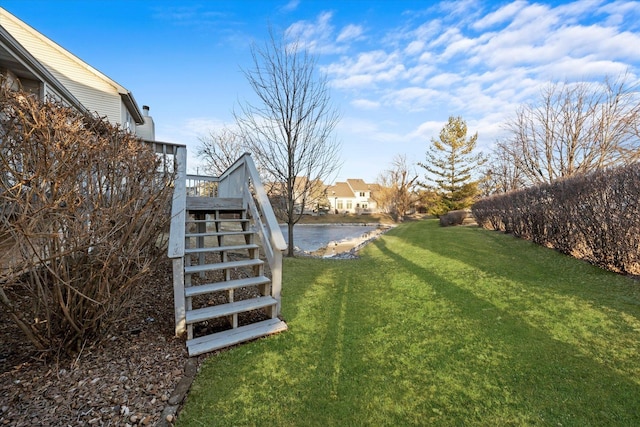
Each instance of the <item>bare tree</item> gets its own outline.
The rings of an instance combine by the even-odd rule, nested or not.
[[[379,207],[384,211],[389,214],[397,221],[402,221],[412,206],[418,199],[415,191],[417,184],[418,176],[413,168],[407,163],[407,159],[405,155],[396,155],[393,159],[390,168],[380,174],[377,180],[378,188],[372,195]]]
[[[640,160],[640,141],[638,129],[640,116],[640,97],[637,84],[630,84],[628,74],[614,79],[607,78],[601,83],[580,82],[576,83],[551,84],[543,90],[538,103],[525,105],[519,108],[514,118],[505,124],[510,136],[497,144],[498,150],[520,170],[529,184],[549,183],[557,179],[594,171],[612,166],[632,163]]]
[[[197,153],[199,157],[205,161],[205,168],[206,172],[218,177],[239,158],[246,150],[243,144],[240,135],[232,130],[228,126],[224,126],[217,131],[213,130],[209,132],[209,135],[198,138],[200,142]]]
[[[496,148],[490,156],[479,185],[481,195],[485,197],[494,194],[504,193],[521,189],[526,187],[526,179],[521,169],[517,167],[508,153],[503,150]]]
[[[288,225],[288,256],[294,256],[293,228],[308,207],[317,202],[313,199],[318,182],[328,181],[340,166],[339,155],[340,144],[331,135],[339,119],[339,114],[331,105],[326,77],[316,72],[317,59],[296,42],[287,43],[284,37],[278,39],[270,28],[268,41],[263,46],[253,45],[251,49],[254,68],[243,72],[259,100],[253,104],[248,102],[242,105],[240,113],[234,113],[237,123],[247,147],[254,155],[259,166],[281,193],[284,219]]]

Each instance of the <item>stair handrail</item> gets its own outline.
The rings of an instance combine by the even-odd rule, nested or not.
[[[175,152],[175,176],[168,250],[168,257],[173,259],[173,273],[175,316],[175,332],[178,337],[186,331],[186,308],[184,298],[184,276],[185,230],[187,195],[187,180],[216,183],[216,197],[242,197],[246,208],[250,209],[260,236],[271,271],[271,294],[277,301],[277,313],[280,313],[281,302],[282,258],[287,245],[256,167],[249,153],[244,154],[218,177],[194,175],[186,175],[186,162],[187,154],[185,146],[178,146]]]
[[[281,309],[281,300],[283,253],[288,248],[268,196],[265,190],[260,176],[250,154],[246,153],[241,157],[244,161],[246,175],[243,185],[243,193],[246,197],[247,208],[249,209],[254,220],[256,229],[263,244],[263,249],[271,271],[271,296],[277,301],[276,312],[279,316]]]
[[[249,181],[253,188],[257,208],[264,223],[267,228],[270,244],[275,251],[282,252],[287,249],[287,244],[282,232],[263,184],[260,176],[250,153],[245,153],[243,157],[248,175]]]
[[[187,157],[186,146],[181,146],[177,148],[175,155],[175,174],[174,189],[172,203],[170,229],[168,248],[168,258],[181,258],[184,256],[185,244],[185,227],[184,227],[186,216],[186,159]]]

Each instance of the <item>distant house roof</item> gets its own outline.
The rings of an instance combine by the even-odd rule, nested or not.
[[[367,185],[363,179],[347,179],[347,181],[348,185],[352,188],[354,192],[361,192],[370,191],[370,187],[368,183]]]
[[[327,193],[327,197],[351,198],[355,196],[350,186],[345,182],[337,182],[328,188]]]

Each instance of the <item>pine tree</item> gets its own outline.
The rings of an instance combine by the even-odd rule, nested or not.
[[[432,138],[432,144],[426,155],[426,163],[418,163],[432,175],[427,174],[425,178],[435,184],[435,188],[441,198],[431,213],[441,215],[452,210],[464,209],[471,206],[474,198],[478,193],[479,180],[473,180],[473,171],[486,162],[482,154],[473,154],[478,136],[477,131],[472,137],[467,137],[467,124],[461,117],[449,117],[448,123],[440,131],[439,139]]]

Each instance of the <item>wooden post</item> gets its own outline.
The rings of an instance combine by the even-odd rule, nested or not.
[[[274,251],[273,261],[273,265],[271,267],[271,278],[272,282],[271,287],[272,297],[277,300],[276,313],[271,317],[273,318],[277,317],[281,311],[281,299],[282,277],[282,262],[283,256],[281,251]]]
[[[174,296],[175,322],[175,335],[180,336],[186,332],[186,313],[185,302],[184,279],[184,262],[183,258],[173,258],[173,274]]]
[[[174,193],[173,195],[170,232],[169,240],[168,257],[173,259],[173,275],[174,297],[175,323],[175,333],[177,337],[186,331],[186,316],[184,282],[184,260],[185,238],[186,204],[186,147],[178,147],[176,151],[175,165],[176,169],[176,176],[174,184]]]

